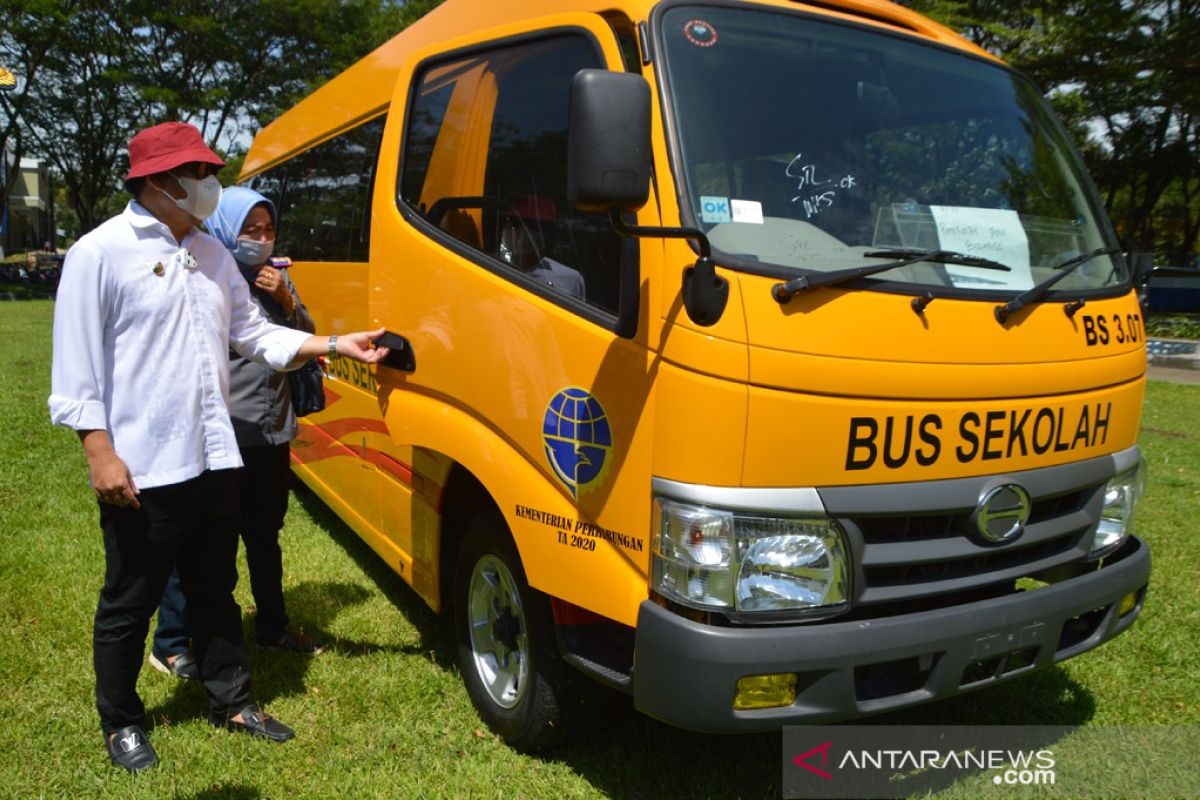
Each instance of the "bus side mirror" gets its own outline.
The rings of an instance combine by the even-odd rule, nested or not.
[[[569,204],[582,212],[608,212],[614,229],[623,236],[682,238],[696,241],[700,256],[694,266],[685,267],[681,283],[684,305],[691,321],[702,326],[711,326],[721,318],[728,299],[728,281],[716,274],[709,241],[702,230],[691,228],[654,227],[627,224],[621,214],[638,211],[648,201],[651,158],[651,108],[649,84],[639,75],[586,68],[576,73],[572,81],[568,122],[567,191]],[[636,285],[637,273],[622,279]],[[621,317],[627,319],[623,305]]]
[[[568,203],[583,212],[636,211],[648,201],[651,145],[650,129],[651,109],[649,84],[639,75],[595,69],[585,69],[577,72],[572,81],[569,109],[567,176]]]

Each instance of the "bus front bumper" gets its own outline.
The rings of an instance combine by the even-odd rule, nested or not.
[[[647,599],[639,608],[632,686],[635,706],[644,713],[682,728],[712,732],[744,732],[776,729],[783,725],[827,723],[902,708],[992,685],[1088,651],[1126,630],[1140,613],[1150,573],[1150,551],[1145,543],[1132,536],[1116,557],[1099,570],[1052,585],[995,599],[918,613],[868,620],[784,626],[718,627],[687,620]],[[796,674],[796,699],[791,705],[735,711],[734,700],[739,678],[778,673]],[[1136,604],[1122,608],[1122,600],[1136,593]]]

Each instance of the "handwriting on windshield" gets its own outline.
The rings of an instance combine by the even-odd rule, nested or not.
[[[798,153],[785,168],[785,175],[797,181],[797,194],[790,200],[794,204],[799,204],[808,220],[818,216],[822,211],[833,207],[840,191],[852,190],[857,184],[856,178],[850,173],[837,177],[825,172],[823,180],[821,171],[815,163],[805,163],[804,153]]]

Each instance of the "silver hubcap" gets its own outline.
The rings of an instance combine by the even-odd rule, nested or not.
[[[470,579],[467,610],[472,656],[477,673],[491,700],[501,707],[509,709],[517,705],[523,697],[528,677],[528,641],[523,608],[511,572],[501,560],[490,554],[478,559]]]

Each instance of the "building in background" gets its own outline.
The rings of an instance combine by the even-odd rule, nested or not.
[[[21,158],[14,179],[0,218],[0,247],[7,253],[43,249],[48,243],[52,248],[55,243],[53,224],[53,191],[47,165],[39,160],[31,158]],[[12,162],[11,153],[4,153],[4,173],[6,177],[10,172]]]

